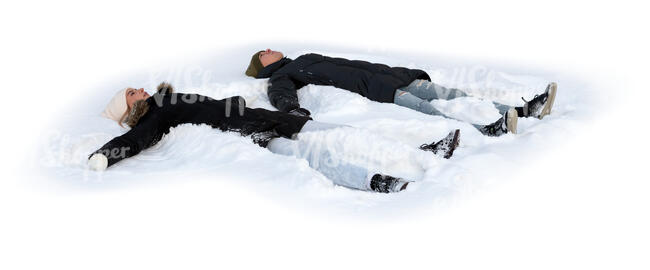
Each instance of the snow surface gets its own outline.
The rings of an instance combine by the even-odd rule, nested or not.
[[[104,172],[89,171],[85,165],[88,155],[112,138],[127,131],[110,120],[100,117],[99,113],[116,90],[125,87],[143,87],[151,94],[159,82],[167,81],[173,84],[177,92],[196,93],[218,98],[240,95],[246,99],[249,107],[273,109],[265,92],[268,80],[250,79],[242,73],[254,48],[243,48],[234,54],[210,56],[185,66],[165,67],[109,82],[89,92],[82,102],[68,106],[61,112],[63,120],[53,124],[43,133],[35,163],[40,171],[61,188],[89,192],[94,190],[125,189],[141,185],[164,185],[168,183],[191,183],[196,178],[230,182],[247,188],[261,195],[299,209],[319,208],[326,212],[375,215],[382,213],[413,213],[414,209],[438,209],[486,188],[523,177],[520,171],[550,149],[561,147],[563,140],[575,136],[582,118],[589,117],[593,101],[588,88],[574,78],[514,67],[477,65],[403,54],[388,54],[380,52],[341,52],[337,50],[306,50],[276,48],[292,58],[308,52],[423,69],[430,74],[435,83],[466,90],[472,96],[448,101],[438,100],[431,102],[436,108],[464,121],[483,124],[491,123],[500,116],[490,101],[521,106],[521,97],[528,99],[542,92],[549,81],[558,81],[558,92],[552,114],[542,120],[519,118],[518,134],[494,138],[483,136],[468,123],[420,113],[396,105],[373,102],[354,93],[332,87],[309,85],[297,91],[301,105],[311,111],[313,118],[319,121],[350,125],[364,130],[359,131],[339,130],[330,134],[329,139],[349,142],[363,152],[378,146],[372,136],[383,136],[396,142],[382,141],[394,153],[409,153],[410,159],[387,155],[382,157],[396,162],[384,164],[383,171],[397,171],[415,181],[406,191],[394,194],[381,194],[354,190],[334,185],[319,172],[309,167],[306,160],[274,154],[235,133],[222,132],[205,126],[183,125],[175,128],[156,145],[129,159],[121,161]],[[421,144],[436,141],[457,127],[461,132],[460,146],[449,161],[415,149]]]

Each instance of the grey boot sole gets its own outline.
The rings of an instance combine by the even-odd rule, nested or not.
[[[517,111],[513,108],[510,108],[507,113],[506,125],[508,132],[513,134],[517,134],[517,127],[518,115]]]
[[[539,116],[539,119],[541,119],[545,116],[551,113],[551,110],[553,106],[555,97],[557,92],[557,85],[554,81],[549,84],[550,88],[548,94],[548,96],[547,101],[542,110],[542,111]]]

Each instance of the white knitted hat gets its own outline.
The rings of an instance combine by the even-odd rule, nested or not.
[[[128,88],[124,88],[116,93],[115,95],[107,105],[103,112],[101,114],[102,116],[113,120],[119,123],[120,119],[123,115],[128,109],[126,98],[126,92]]]

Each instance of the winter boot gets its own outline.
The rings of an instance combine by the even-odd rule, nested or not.
[[[435,143],[429,144],[424,144],[419,147],[422,150],[426,151],[430,151],[437,155],[440,154],[446,159],[448,159],[452,156],[454,151],[457,147],[459,143],[460,130],[456,128],[456,130],[449,133],[446,137],[439,141]]]
[[[523,113],[522,117],[536,117],[542,119],[546,115],[550,114],[553,105],[557,90],[557,83],[553,82],[549,83],[544,93],[540,95],[535,95],[533,99],[527,102],[522,96],[522,100],[524,100],[525,104],[521,109]]]
[[[375,174],[371,179],[370,186],[373,191],[384,193],[394,192],[398,192],[403,190],[407,188],[408,182],[403,179],[381,174]]]
[[[517,124],[518,114],[515,108],[511,108],[504,114],[502,118],[493,123],[479,128],[479,131],[485,135],[490,136],[500,136],[509,132],[515,134],[516,134],[517,130]]]

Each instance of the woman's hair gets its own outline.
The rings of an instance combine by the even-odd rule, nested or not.
[[[129,104],[121,103],[123,107],[125,104],[127,107],[118,120],[118,124],[124,128],[123,123],[125,123],[132,128],[138,123],[139,119],[147,113],[149,109],[149,104],[144,100],[138,100],[133,103],[131,107],[127,105]],[[173,88],[170,83],[163,82],[158,85],[157,90],[157,94],[161,95],[170,94],[174,92]]]
[[[127,107],[127,110],[123,113],[118,122],[118,124],[119,126],[124,128],[124,126],[122,125],[126,120],[126,119],[128,116],[131,109],[130,107]]]
[[[148,111],[149,107],[148,103],[144,100],[139,100],[135,102],[134,102],[132,107],[128,110],[128,114],[124,122],[130,127],[132,128],[137,124],[141,117],[145,115]]]

